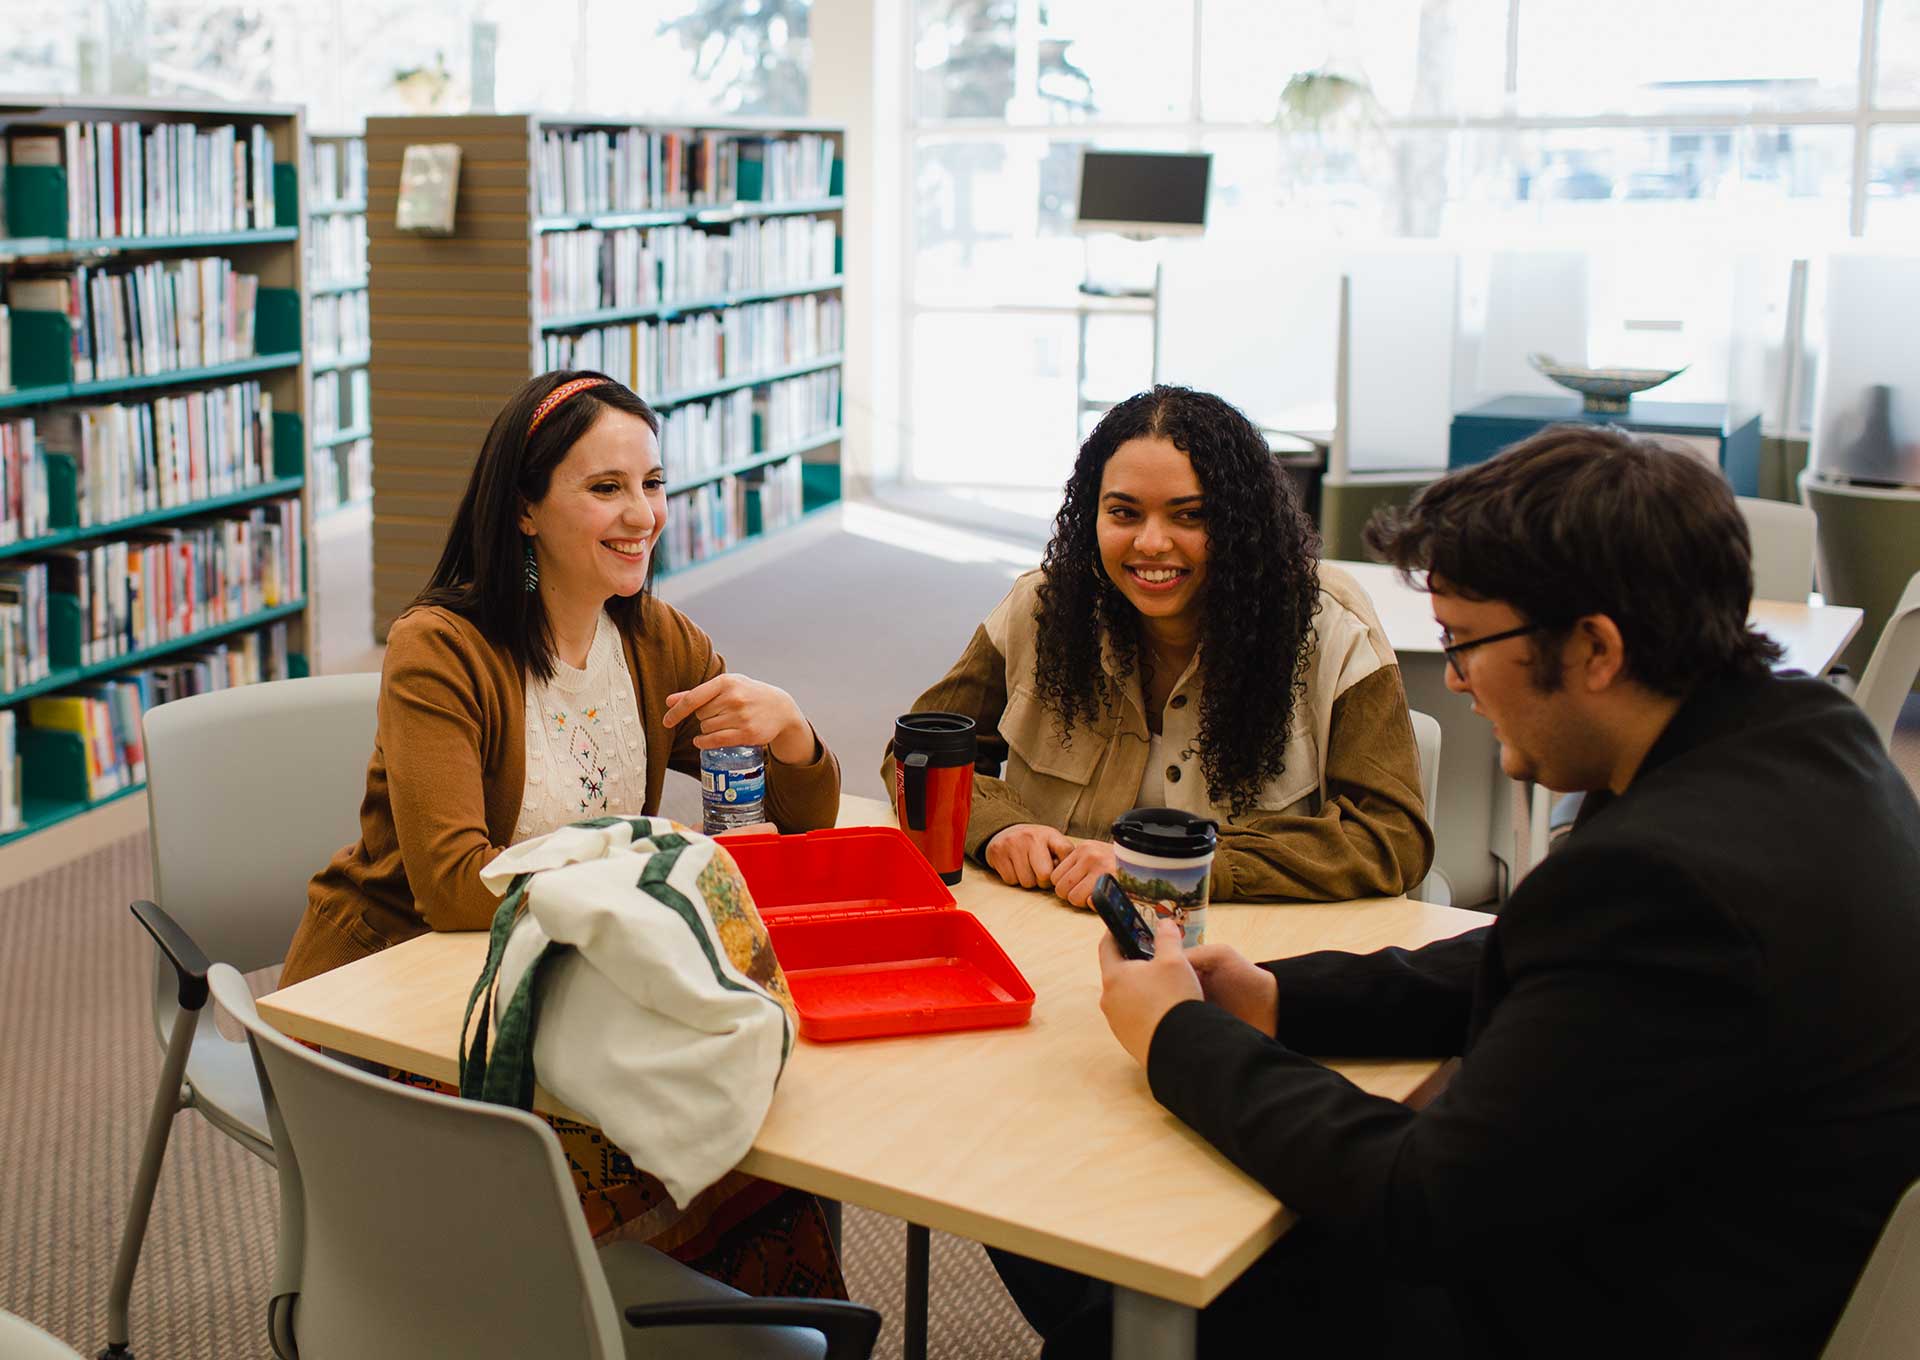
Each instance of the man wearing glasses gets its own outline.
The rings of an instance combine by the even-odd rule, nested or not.
[[[1495,726],[1506,774],[1588,797],[1568,842],[1523,880],[1494,925],[1417,951],[1313,955],[1256,966],[1220,945],[1182,952],[1170,936],[1152,961],[1128,963],[1103,941],[1103,1008],[1118,1039],[1146,1068],[1154,1096],[1302,1216],[1302,1226],[1201,1317],[1203,1354],[1322,1343],[1344,1354],[1811,1356],[1818,1354],[1899,1195],[1920,1176],[1920,806],[1863,715],[1824,680],[1771,674],[1779,649],[1747,627],[1752,581],[1747,533],[1727,484],[1700,460],[1608,427],[1558,426],[1427,489],[1408,510],[1375,520],[1368,545],[1403,571],[1425,571],[1450,664],[1449,685]],[[1447,1089],[1420,1111],[1367,1095],[1305,1055],[1462,1057]],[[1050,1339],[1048,1354],[1074,1353],[1073,1327],[1097,1328],[1091,1308]]]

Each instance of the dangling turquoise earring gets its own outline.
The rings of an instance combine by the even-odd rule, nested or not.
[[[538,592],[539,572],[533,543],[530,537],[524,539],[524,574],[525,592],[530,593]]]

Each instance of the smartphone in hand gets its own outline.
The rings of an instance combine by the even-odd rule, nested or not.
[[[1154,938],[1152,930],[1142,920],[1131,900],[1110,874],[1102,874],[1097,880],[1092,893],[1092,904],[1105,923],[1124,957],[1135,960],[1150,959],[1154,954]]]

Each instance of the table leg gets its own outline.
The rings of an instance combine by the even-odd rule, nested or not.
[[[928,1336],[928,1310],[930,1255],[930,1229],[909,1222],[906,1237],[906,1292],[903,1328],[903,1360],[926,1360]]]
[[[1189,1307],[1117,1286],[1113,1289],[1113,1360],[1195,1360],[1197,1340],[1197,1311]]]
[[[841,1201],[820,1196],[819,1201],[825,1222],[826,1230],[836,1255],[843,1255],[843,1206]]]

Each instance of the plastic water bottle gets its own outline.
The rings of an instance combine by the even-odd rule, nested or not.
[[[700,755],[703,816],[703,832],[711,835],[764,822],[765,768],[763,748],[756,746],[706,748]]]

